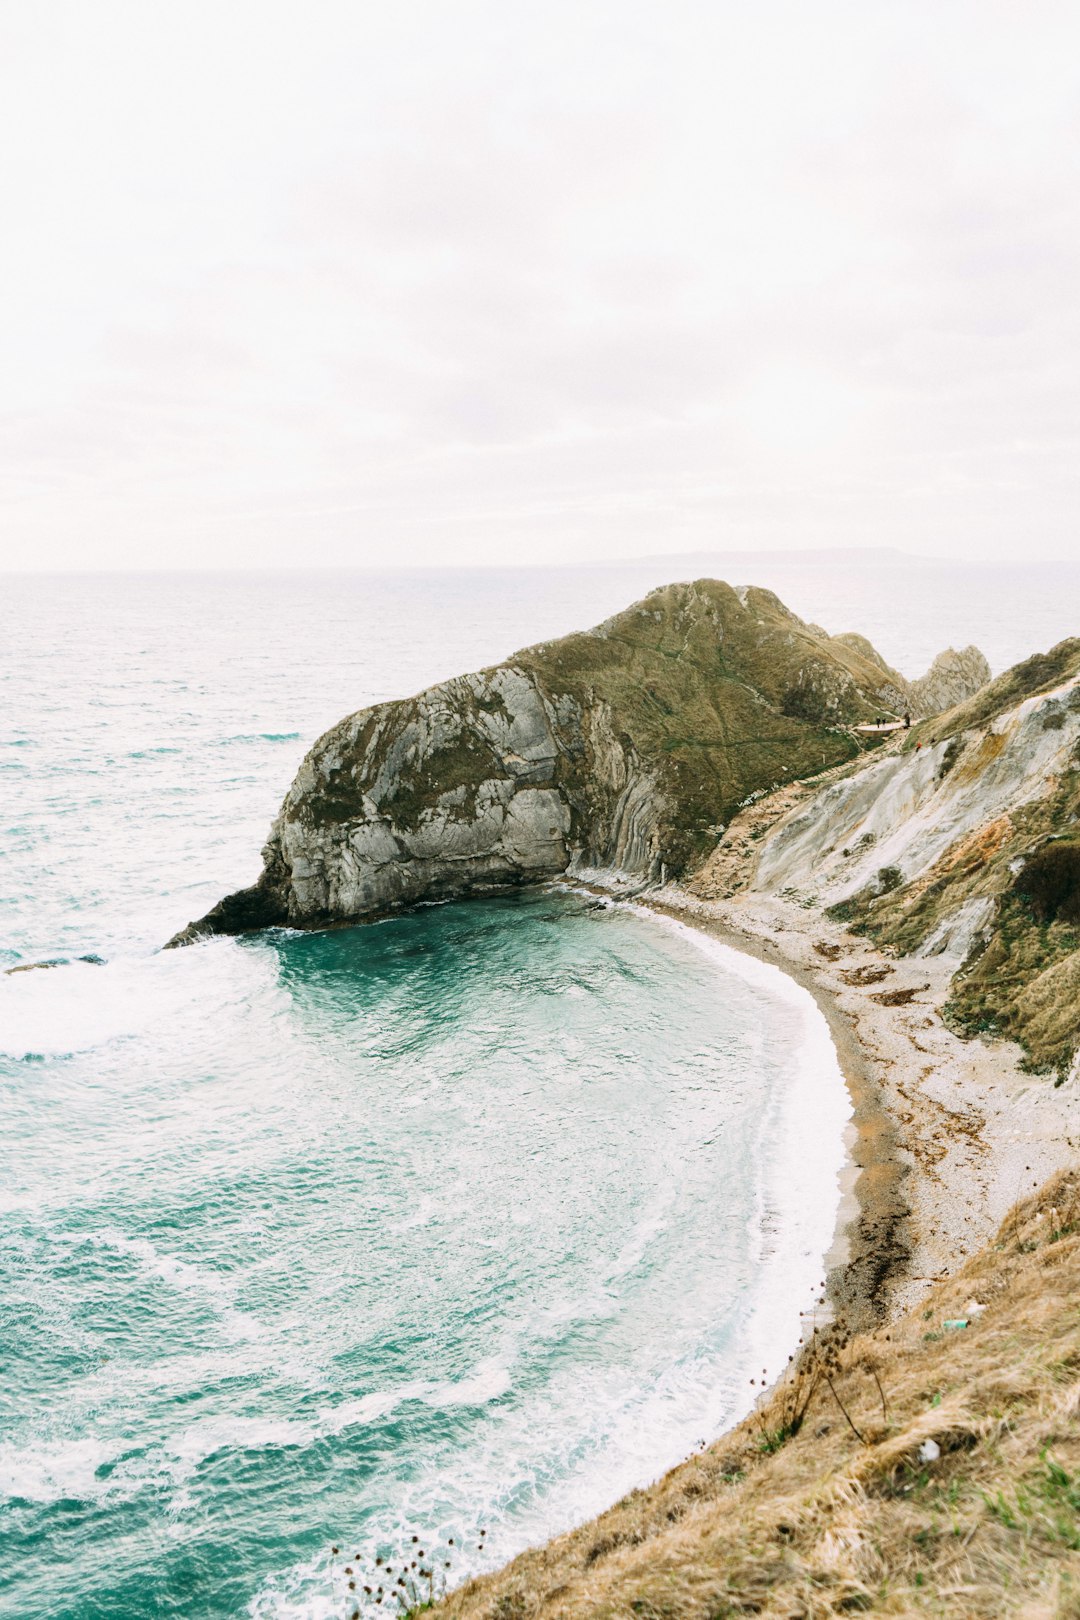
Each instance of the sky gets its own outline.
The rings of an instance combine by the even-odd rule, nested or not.
[[[0,1],[0,568],[254,567],[577,562],[700,550],[894,546],[920,554],[989,560],[1072,557],[1079,552],[1080,12],[1074,2],[626,0],[381,0]]]

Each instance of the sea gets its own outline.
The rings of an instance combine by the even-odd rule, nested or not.
[[[819,1294],[836,1218],[850,1109],[827,1028],[809,995],[781,974],[673,921],[558,884],[320,934],[279,930],[162,953],[163,941],[225,893],[254,879],[268,826],[309,744],[346,713],[505,657],[517,647],[597,622],[668,578],[720,571],[696,565],[278,574],[0,575],[0,1610],[12,1620],[336,1619],[398,1610],[591,1515],[721,1433],[786,1361]],[[998,669],[1076,630],[1077,571],[802,561],[743,571],[829,631],[862,630],[904,674],[920,674],[941,646],[977,641]]]

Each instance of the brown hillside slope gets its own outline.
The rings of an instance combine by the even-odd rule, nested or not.
[[[747,1615],[806,1620],[864,1612],[974,1620],[994,1616],[1080,1618],[1080,1173],[1061,1174],[1008,1215],[995,1241],[898,1324],[804,1358],[802,1367],[740,1428],[587,1525],[519,1558],[499,1574],[471,1582],[436,1608],[457,1620],[572,1620],[586,1616],[643,1620],[714,1620]],[[794,1435],[791,1418],[805,1402],[805,1417]],[[945,1328],[944,1322],[967,1319],[965,1328]]]

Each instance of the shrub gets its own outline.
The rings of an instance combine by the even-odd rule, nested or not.
[[[1045,654],[1036,654],[1015,666],[1002,679],[1007,682],[1021,695],[1032,694],[1064,678],[1069,673],[1070,657],[1075,655],[1076,641],[1066,641],[1059,644]]]
[[[962,745],[958,737],[952,737],[948,743],[941,762],[938,773],[938,780],[943,779],[954,766],[962,751]]]
[[[1015,880],[1015,891],[1026,898],[1039,919],[1048,923],[1056,919],[1080,925],[1080,844],[1054,842],[1043,846],[1028,857]]]
[[[824,694],[812,685],[791,685],[784,693],[781,702],[781,711],[786,717],[796,719],[815,725],[823,723],[828,711],[828,703]]]

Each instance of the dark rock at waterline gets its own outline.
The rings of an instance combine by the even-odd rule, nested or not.
[[[769,591],[701,580],[662,588],[593,630],[527,649],[494,668],[447,681],[413,698],[378,705],[351,715],[319,739],[302,763],[264,849],[264,872],[255,886],[228,897],[169,942],[178,945],[212,933],[238,933],[279,924],[310,928],[374,918],[419,902],[463,897],[591,869],[620,872],[640,882],[680,875],[700,861],[746,798],[853,758],[860,748],[849,727],[878,715],[915,709],[914,689],[859,636],[834,637],[798,619]],[[985,666],[969,658],[972,682]]]
[[[190,943],[200,938],[215,934],[236,935],[288,923],[287,911],[276,893],[261,881],[250,887],[225,897],[199,922],[190,924],[167,942],[166,949]]]
[[[38,970],[48,969],[71,964],[71,958],[62,958],[46,959],[41,961],[16,965],[5,970],[5,974],[9,975]],[[94,953],[89,953],[78,956],[75,960],[92,965],[105,965],[105,959]]]

